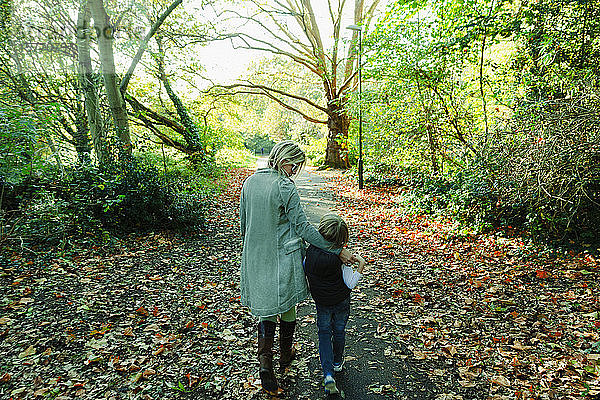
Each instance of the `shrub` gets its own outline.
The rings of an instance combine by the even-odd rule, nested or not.
[[[221,167],[253,168],[256,164],[256,158],[249,150],[245,149],[236,149],[222,148],[217,152],[216,157],[216,164]],[[265,154],[268,155],[268,152]]]
[[[500,209],[504,218],[508,217],[540,236],[567,237],[588,231],[600,233],[600,159],[600,133],[597,110],[600,105],[594,96],[583,98],[555,100],[540,103],[522,104],[518,112],[503,132],[499,133],[485,155],[489,180],[495,184]]]
[[[87,168],[75,169],[69,189],[76,195],[72,198],[74,207],[85,209],[86,220],[97,219],[106,228],[114,230],[131,231],[163,229],[191,229],[201,225],[203,221],[201,213],[202,205],[200,196],[189,195],[187,191],[170,185],[155,167],[144,165],[134,160],[127,163],[114,164],[104,171]],[[186,215],[185,210],[194,212]]]
[[[195,186],[195,182],[187,186],[180,182],[167,184],[163,175],[154,167],[132,160],[131,162],[114,164],[103,170],[90,166],[78,166],[66,168],[64,176],[57,180],[51,170],[34,178],[29,177],[16,185],[3,187],[6,197],[19,200],[3,207],[6,219],[4,231],[11,231],[13,237],[19,236],[28,242],[55,245],[62,243],[70,236],[90,235],[101,239],[109,232],[113,233],[170,229],[178,231],[189,231],[201,227],[204,221],[204,204],[210,190],[198,191],[189,188]]]
[[[14,223],[16,225],[14,231],[27,238],[35,238],[35,241],[41,243],[58,244],[64,241],[72,232],[76,224],[75,214],[70,210],[66,201],[57,197],[54,193],[48,192],[41,192],[28,203]]]

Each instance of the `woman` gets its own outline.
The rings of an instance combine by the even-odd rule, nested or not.
[[[289,366],[294,356],[293,345],[293,336],[296,324],[296,305],[307,297],[308,290],[302,264],[305,241],[315,246],[339,255],[343,263],[356,262],[356,258],[347,250],[339,248],[324,239],[317,230],[309,223],[301,206],[298,193],[291,177],[299,173],[305,162],[305,153],[293,141],[282,141],[273,148],[269,156],[268,168],[258,170],[243,183],[240,201],[240,219],[243,248],[241,266],[241,303],[249,307],[252,314],[259,317],[258,332],[258,356],[260,364],[259,373],[263,389],[270,394],[277,394],[279,387],[272,367],[273,347],[277,319],[279,315],[280,365],[282,369]]]

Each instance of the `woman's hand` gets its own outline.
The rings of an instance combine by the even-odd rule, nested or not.
[[[359,265],[357,269],[358,272],[362,274],[364,270],[365,264],[366,266],[366,261],[362,256],[358,255],[356,255],[356,257],[358,260]]]
[[[358,262],[358,260],[356,256],[346,249],[345,248],[339,253],[339,257],[344,264],[352,264]]]

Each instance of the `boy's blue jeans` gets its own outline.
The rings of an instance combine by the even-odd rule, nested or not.
[[[316,303],[318,335],[319,341],[319,354],[324,377],[328,375],[334,376],[333,365],[334,362],[338,364],[342,362],[345,343],[345,328],[349,317],[350,309],[350,295],[346,299],[339,303],[331,306],[327,306]]]

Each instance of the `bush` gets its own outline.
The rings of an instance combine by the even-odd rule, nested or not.
[[[198,210],[202,209],[200,196],[190,196],[186,190],[173,187],[155,167],[144,165],[132,160],[131,162],[115,164],[103,172],[93,168],[80,168],[73,171],[69,191],[73,193],[71,199],[74,207],[84,211],[86,221],[98,220],[104,228],[129,232],[162,229],[192,229],[201,225],[204,220]],[[184,210],[195,211],[185,216]]]
[[[323,164],[325,159],[325,152],[327,145],[327,137],[317,138],[310,137],[308,145],[301,146],[310,164],[315,166],[319,166]]]
[[[154,167],[132,160],[131,162],[114,164],[105,170],[90,166],[66,167],[64,176],[60,179],[54,179],[55,174],[48,170],[36,177],[24,180],[19,184],[3,188],[7,198],[18,199],[10,204],[2,203],[6,221],[5,231],[11,231],[13,237],[19,236],[31,242],[55,245],[62,243],[70,236],[90,235],[103,238],[109,233],[160,230],[190,231],[201,227],[204,222],[204,201],[210,190],[194,191],[195,181],[186,185],[167,183],[163,174]]]
[[[596,111],[600,106],[594,96],[587,98],[548,101],[544,103],[524,104],[506,127],[489,140],[490,145],[481,154],[480,158],[463,169],[436,176],[416,169],[404,169],[396,165],[379,164],[369,167],[366,182],[377,186],[395,185],[408,187],[402,196],[402,203],[409,209],[415,212],[450,214],[464,224],[469,224],[478,231],[488,230],[493,227],[508,226],[530,232],[539,239],[583,239],[587,241],[600,236],[600,130]]]
[[[223,167],[246,168],[251,168],[255,167],[257,158],[247,149],[236,149],[222,148],[217,152],[216,157],[216,162],[218,166]]]
[[[20,218],[16,219],[15,224],[15,231],[27,238],[35,238],[37,242],[43,243],[58,244],[64,241],[71,233],[76,224],[75,214],[69,210],[68,204],[65,200],[58,198],[54,193],[48,192],[42,192],[28,203]]]
[[[600,136],[597,111],[600,105],[594,96],[556,100],[538,103],[523,104],[504,131],[499,134],[485,154],[489,180],[494,183],[502,216],[524,227],[538,235],[558,238],[577,237],[579,233],[589,232],[600,233]]]

